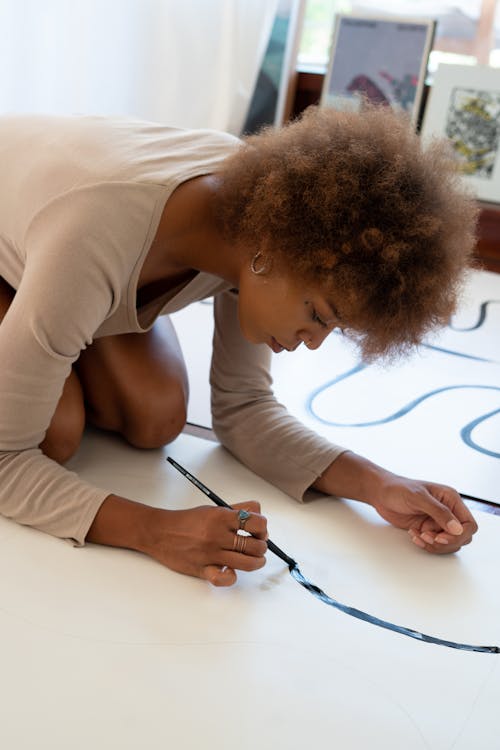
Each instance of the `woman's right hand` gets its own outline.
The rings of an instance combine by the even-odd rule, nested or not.
[[[231,586],[237,579],[236,570],[252,571],[264,567],[267,548],[267,521],[260,513],[260,504],[253,501],[235,504],[232,509],[209,506],[203,506],[187,510],[166,510],[152,507],[112,494],[105,498],[94,519],[86,536],[86,541],[94,543],[137,550],[143,552],[175,571],[205,579],[217,586]],[[243,509],[249,511],[251,516],[245,521],[245,529],[251,536],[236,535],[239,528],[238,512]]]
[[[183,510],[158,511],[152,516],[156,519],[155,528],[151,530],[151,540],[149,548],[145,550],[148,554],[172,570],[205,579],[215,586],[231,586],[237,579],[236,570],[252,571],[263,567],[266,562],[265,554],[267,550],[267,521],[260,513],[260,505],[256,502],[247,502],[234,505],[234,509],[205,506]],[[238,512],[243,509],[250,512],[250,516],[245,523],[245,531],[251,535],[243,537],[246,541],[238,543],[238,548],[244,547],[243,552],[236,550],[236,533],[239,527]]]
[[[236,582],[237,578],[236,570],[253,571],[262,568],[266,563],[265,555],[267,548],[267,521],[260,513],[260,506],[258,502],[251,501],[233,505],[233,509],[207,506],[202,506],[187,510],[168,510],[152,509],[150,525],[150,540],[143,551],[172,570],[189,575],[205,579],[216,586],[230,586]],[[238,512],[242,509],[249,511],[251,515],[245,523],[245,530],[252,536],[245,536],[244,551],[236,551],[236,533],[239,528]]]

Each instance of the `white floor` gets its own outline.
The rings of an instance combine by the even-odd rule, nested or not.
[[[356,352],[337,335],[332,335],[318,351],[310,352],[301,346],[296,352],[274,355],[272,369],[276,396],[302,422],[335,442],[346,446],[399,473],[449,484],[468,496],[500,504],[500,274],[473,272],[461,309],[450,327],[426,343],[419,352],[403,363],[385,369],[375,366],[358,370],[360,363]],[[191,384],[191,396],[188,418],[192,423],[210,427],[208,372],[211,353],[212,309],[209,302],[195,304],[173,316],[187,363]]]
[[[500,693],[500,656],[462,652],[418,642],[353,619],[318,602],[292,580],[282,561],[270,554],[266,568],[253,574],[241,574],[238,585],[224,591],[172,572],[138,553],[89,545],[81,549],[0,518],[0,746],[6,750],[156,749],[197,750],[204,748],[255,750],[319,748],[411,750],[498,750],[498,697]],[[368,506],[323,497],[305,505],[296,503],[243,468],[218,445],[183,434],[167,452],[229,502],[258,497],[262,502],[273,540],[298,560],[304,573],[335,598],[383,618],[445,638],[480,644],[500,644],[500,601],[498,589],[500,519],[480,513],[480,529],[473,543],[456,556],[433,557],[412,546],[403,532],[382,523]],[[185,508],[204,503],[207,499],[165,461],[167,450],[139,452],[110,437],[91,431],[70,466],[85,478],[111,490],[156,506]]]

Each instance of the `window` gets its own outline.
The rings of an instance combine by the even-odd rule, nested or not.
[[[500,67],[500,0],[411,0],[365,0],[361,3],[348,0],[307,0],[299,57],[299,67],[323,71],[327,62],[335,14],[340,12],[377,13],[415,17],[422,16],[436,18],[438,22],[436,37],[429,64],[429,73],[434,72],[440,62],[467,64],[488,64]]]

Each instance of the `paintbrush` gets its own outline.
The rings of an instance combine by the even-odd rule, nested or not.
[[[178,463],[170,457],[167,457],[167,461],[170,463],[182,474],[217,505],[231,509],[233,507],[226,502]],[[289,556],[268,538],[267,543],[268,549],[285,562],[291,570],[297,566],[296,561]]]
[[[268,538],[267,543],[268,548],[288,565],[291,576],[304,588],[321,601],[346,614],[387,630],[424,642],[460,650],[496,654],[500,654],[500,646],[482,646],[460,643],[425,634],[410,628],[389,622],[333,599],[320,588],[305,577],[302,573],[296,561],[288,555]],[[170,457],[166,459],[172,465],[217,505],[231,509],[233,508],[183,467]]]

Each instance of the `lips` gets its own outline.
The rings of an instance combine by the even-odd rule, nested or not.
[[[285,348],[273,337],[271,337],[271,340],[270,347],[274,353],[278,353],[282,352]]]

